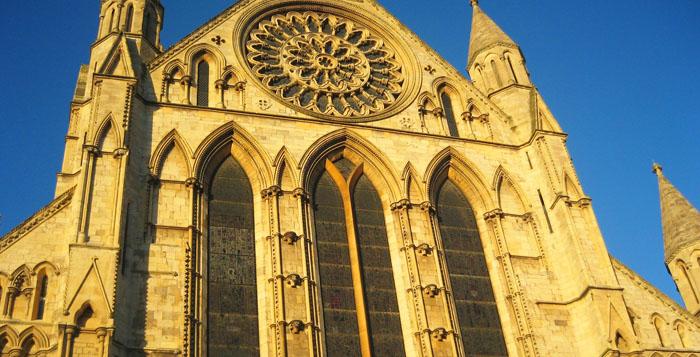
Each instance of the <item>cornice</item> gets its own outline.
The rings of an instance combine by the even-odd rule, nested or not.
[[[41,209],[31,217],[0,238],[0,253],[6,250],[16,242],[25,236],[64,208],[69,205],[73,196],[76,187],[74,186],[58,197],[46,206]]]
[[[257,118],[259,119],[280,120],[303,122],[310,122],[333,125],[340,128],[354,128],[392,133],[424,138],[438,139],[453,142],[459,142],[476,144],[513,150],[519,150],[531,146],[537,138],[545,136],[559,137],[560,138],[567,139],[569,134],[538,129],[534,130],[529,140],[521,144],[511,144],[492,142],[466,138],[459,138],[434,134],[409,131],[399,129],[371,126],[361,123],[355,123],[331,121],[317,118],[277,114],[270,114],[223,108],[201,107],[184,104],[155,102],[145,98],[139,94],[135,95],[143,104],[153,107],[166,107],[184,109],[200,112],[208,112],[226,114],[232,114]]]
[[[635,283],[649,292],[659,301],[681,316],[684,317],[686,321],[692,323],[696,328],[700,328],[700,320],[667,296],[646,280],[631,269],[612,256],[610,258],[614,269],[624,274]]]

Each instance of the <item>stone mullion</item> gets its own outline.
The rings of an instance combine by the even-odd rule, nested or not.
[[[515,315],[514,316],[518,331],[517,344],[524,356],[539,356],[532,329],[529,322],[530,318],[527,306],[526,298],[522,289],[518,278],[514,270],[510,253],[505,242],[505,235],[502,222],[506,217],[501,210],[498,209],[487,213],[483,216],[491,229],[491,231],[495,238],[497,258],[500,262],[502,267],[501,272],[505,279],[507,291],[507,298]]]
[[[299,218],[302,225],[302,230],[301,245],[304,271],[302,273],[307,278],[306,295],[305,299],[306,303],[307,318],[310,325],[310,330],[307,334],[308,339],[310,356],[315,356],[320,355],[320,312],[317,307],[320,306],[318,297],[314,271],[316,264],[313,246],[313,242],[310,238],[309,230],[311,217],[310,216],[311,206],[308,194],[303,189],[299,188],[292,193],[297,200],[299,211]]]
[[[410,219],[410,209],[413,207],[409,200],[403,200],[391,205],[392,211],[394,212],[400,227],[403,243],[403,250],[410,286],[408,292],[413,303],[413,311],[416,323],[417,332],[415,333],[420,347],[419,356],[432,357],[433,353],[431,346],[429,334],[422,333],[428,329],[428,322],[426,309],[422,293],[422,281],[416,255],[416,246],[413,238],[413,234]]]
[[[183,339],[184,345],[183,356],[188,357],[195,357],[201,355],[203,344],[200,343],[202,334],[202,317],[201,303],[199,303],[204,297],[202,293],[202,277],[201,270],[203,266],[202,255],[203,249],[202,228],[204,225],[204,221],[202,213],[202,206],[204,199],[204,192],[201,184],[196,178],[191,178],[187,180],[187,186],[191,188],[192,208],[192,226],[190,227],[189,238],[190,244],[186,250],[185,265],[185,327]]]
[[[443,302],[443,306],[445,306],[444,317],[444,322],[449,322],[450,326],[440,328],[436,328],[426,331],[432,338],[438,342],[444,341],[447,334],[451,333],[453,337],[452,351],[454,356],[465,356],[461,342],[460,344],[461,336],[458,332],[459,328],[456,309],[456,305],[453,299],[451,287],[447,269],[447,264],[439,228],[437,222],[437,213],[433,205],[429,202],[425,202],[421,205],[421,209],[425,214],[425,218],[429,223],[435,248],[433,254],[435,265],[440,273],[437,275],[438,283],[445,288],[445,292],[442,296]]]
[[[112,224],[112,245],[115,246],[119,245],[119,240],[122,224],[122,215],[124,204],[123,199],[125,187],[126,173],[128,162],[129,153],[128,149],[120,148],[115,151],[113,158],[118,161],[118,173],[116,185],[115,184],[116,189],[114,193],[113,207],[115,207]]]
[[[267,240],[269,244],[269,248],[271,269],[270,286],[273,297],[272,306],[274,321],[270,326],[275,335],[274,343],[275,347],[275,356],[285,357],[287,354],[286,341],[287,343],[286,330],[287,321],[286,323],[284,296],[284,286],[283,282],[284,278],[282,265],[280,241],[281,234],[280,229],[279,204],[279,198],[282,193],[280,186],[272,186],[262,192],[263,201],[266,205],[266,214],[269,233]]]
[[[83,164],[83,182],[81,200],[80,204],[79,223],[77,239],[77,243],[87,243],[88,237],[88,213],[91,195],[92,195],[92,183],[94,172],[94,168],[97,158],[99,155],[99,150],[96,146],[90,145],[86,145],[84,149],[86,158]]]

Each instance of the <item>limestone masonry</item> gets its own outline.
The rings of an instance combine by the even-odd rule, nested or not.
[[[688,308],[683,308],[608,254],[590,200],[580,185],[566,146],[567,137],[532,82],[519,46],[475,2],[466,79],[374,0],[240,0],[167,50],[160,43],[164,9],[159,0],[101,0],[99,32],[88,63],[81,67],[71,109],[64,157],[54,201],[0,239],[0,357],[9,356],[341,356],[466,356],[485,357],[508,356],[700,356],[700,213],[673,187],[657,164],[654,169],[659,178],[667,265]]]

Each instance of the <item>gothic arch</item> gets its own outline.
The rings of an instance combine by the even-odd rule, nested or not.
[[[33,339],[36,346],[39,350],[46,349],[50,347],[50,341],[47,335],[40,329],[36,327],[32,326],[26,329],[18,336],[19,340],[18,345],[22,345],[27,342],[31,339]]]
[[[270,186],[272,182],[271,159],[262,146],[248,133],[241,127],[232,121],[218,128],[203,140],[195,152],[194,157],[195,176],[206,186],[206,179],[212,176],[219,162],[224,160],[228,155],[232,155],[240,163],[254,188],[260,191]]]
[[[240,82],[244,81],[244,77],[243,73],[239,70],[230,65],[228,65],[224,67],[223,72],[221,75],[221,79],[224,80],[236,79],[239,83]],[[226,83],[229,84],[236,84],[234,83]]]
[[[575,201],[585,197],[576,178],[576,176],[571,174],[568,170],[565,169],[562,174],[564,185],[565,194],[569,197],[570,200]]]
[[[18,279],[27,279],[22,283],[32,285],[31,282],[31,277],[35,275],[31,271],[27,266],[28,265],[23,264],[23,265],[19,267],[11,274],[11,279],[10,277],[11,284],[16,284],[20,283]]]
[[[36,264],[32,270],[33,275],[39,274],[38,273],[42,270],[43,270],[56,276],[60,274],[60,269],[54,264],[48,261],[43,261],[43,262]]]
[[[499,166],[496,171],[493,182],[493,189],[496,191],[498,200],[499,208],[506,213],[519,214],[527,213],[530,206],[524,198],[525,196],[522,190],[503,166]]]
[[[420,94],[417,99],[417,103],[422,107],[427,110],[431,111],[437,107],[438,107],[437,102],[437,98],[431,93],[426,91]]]
[[[492,195],[482,174],[475,169],[473,164],[450,146],[444,149],[434,157],[428,166],[426,172],[423,176],[427,185],[428,196],[431,202],[436,202],[435,197],[437,189],[450,174],[458,182],[455,182],[473,207],[477,217],[495,208],[496,201]]]
[[[460,116],[464,110],[467,106],[467,102],[463,99],[467,96],[460,90],[460,86],[455,84],[453,80],[447,77],[439,77],[434,80],[432,84],[432,89],[438,99],[440,97],[441,93],[446,92],[450,93],[451,98],[454,100],[453,105],[456,109],[460,109],[460,112],[455,112],[455,115]]]
[[[184,76],[186,72],[184,63],[181,60],[177,59],[168,63],[164,68],[163,74],[166,75],[172,75],[177,72],[180,72],[181,76]],[[172,78],[170,79],[174,79],[176,78]]]
[[[273,163],[275,168],[274,179],[275,184],[285,190],[298,188],[296,186],[299,181],[297,172],[295,170],[298,166],[291,154],[285,146],[283,146],[278,153]]]
[[[0,339],[4,338],[7,340],[8,346],[12,347],[13,346],[18,346],[19,344],[20,338],[18,334],[12,327],[8,325],[3,325],[5,326],[0,327]]]
[[[153,152],[149,166],[152,174],[155,176],[160,176],[167,159],[173,150],[179,150],[185,161],[187,176],[182,179],[190,178],[192,175],[192,164],[190,160],[192,156],[192,152],[186,140],[182,138],[177,129],[172,129],[161,141]]]
[[[226,66],[226,59],[222,52],[214,46],[205,43],[201,43],[193,46],[185,53],[185,62],[188,67],[187,73],[191,76],[195,76],[196,66],[195,60],[196,61],[203,56],[207,55],[207,54],[211,56],[214,63],[211,63],[214,76],[218,78]]]
[[[92,143],[102,151],[113,151],[120,147],[122,142],[120,133],[112,114],[110,113],[102,122],[97,130]]]
[[[335,152],[342,151],[346,153],[348,159],[356,164],[364,163],[364,172],[375,187],[381,196],[385,197],[384,204],[390,204],[399,200],[401,191],[399,184],[398,176],[389,161],[376,146],[349,129],[342,129],[330,133],[317,140],[304,154],[299,165],[301,172],[301,187],[308,192],[312,192],[316,172],[319,165],[323,165],[324,160]]]
[[[405,167],[402,175],[403,185],[403,192],[404,198],[408,199],[410,203],[419,204],[427,201],[426,197],[424,193],[423,181],[419,179],[419,175],[417,171],[411,162],[408,162]]]

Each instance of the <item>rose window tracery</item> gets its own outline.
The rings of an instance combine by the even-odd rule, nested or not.
[[[273,15],[260,21],[250,32],[246,40],[246,58],[253,73],[267,89],[273,92],[286,102],[314,113],[335,117],[350,118],[360,118],[375,115],[386,110],[396,103],[403,91],[404,81],[403,67],[395,52],[379,37],[363,26],[343,17],[325,13],[292,11],[284,14]]]

